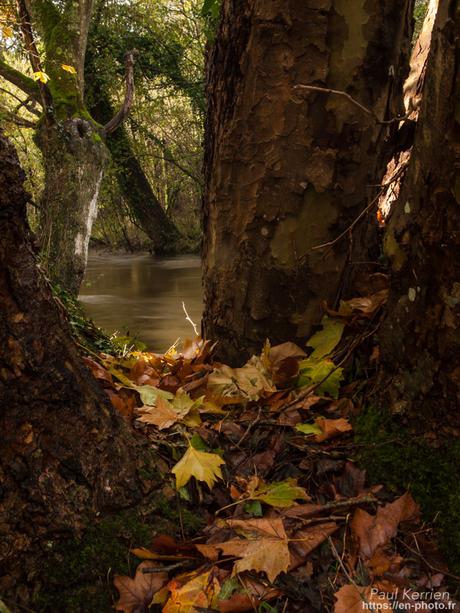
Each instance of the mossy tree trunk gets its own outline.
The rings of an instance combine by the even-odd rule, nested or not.
[[[133,93],[133,51],[126,54],[126,96],[121,110],[103,127],[93,119],[84,104],[84,69],[88,32],[94,0],[64,0],[58,3],[51,0],[17,0],[17,13],[25,47],[37,81],[12,68],[0,56],[0,74],[21,89],[34,101],[42,106],[43,113],[38,123],[36,141],[44,155],[45,185],[41,206],[39,239],[42,247],[42,260],[52,281],[77,295],[85,271],[88,247],[93,222],[97,213],[98,194],[107,155],[105,137],[116,129],[129,111]]]
[[[138,445],[123,421],[109,404],[102,389],[83,364],[79,356],[62,309],[54,299],[48,283],[37,267],[26,219],[26,205],[28,197],[23,188],[24,175],[19,166],[14,148],[0,134],[0,426],[2,434],[0,440],[0,590],[5,601],[27,606],[33,588],[41,577],[40,559],[55,540],[67,534],[75,535],[100,512],[132,505],[141,499],[140,483],[136,474]]]
[[[333,240],[351,224],[374,196],[385,165],[386,140],[392,129],[376,120],[397,116],[402,110],[402,82],[407,70],[407,54],[411,31],[412,1],[366,2],[287,0],[264,2],[260,0],[223,0],[220,28],[209,57],[207,84],[208,112],[205,159],[204,243],[205,301],[204,333],[220,342],[222,357],[235,363],[260,348],[267,337],[275,342],[305,339],[321,315],[320,304],[324,299],[332,306],[347,290],[356,267],[369,260],[369,234],[365,222],[355,228],[352,234],[329,250],[311,250],[315,246]],[[343,95],[299,88],[297,84],[344,91],[370,110],[368,114]]]
[[[135,155],[125,129],[121,127],[106,141],[113,162],[118,185],[133,217],[150,239],[153,253],[160,254],[173,253],[177,251],[180,234],[174,224],[169,218],[158,199],[155,195],[142,167]],[[91,110],[93,115],[100,123],[106,123],[114,114],[109,100],[98,84],[96,75],[92,75],[92,98],[97,100]]]
[[[45,177],[45,186],[42,199],[39,236],[42,260],[52,280],[77,295],[86,267],[88,246],[93,222],[97,213],[97,199],[106,157],[105,146],[100,134],[100,127],[91,117],[84,106],[84,64],[87,38],[93,4],[91,0],[67,1],[60,6],[48,0],[26,1],[26,13],[39,35],[44,47],[44,58],[43,69],[50,79],[46,84],[47,98],[43,119],[37,131],[37,142],[43,154]]]
[[[458,359],[460,352],[460,104],[460,3],[456,0],[440,2],[434,27],[426,71],[422,101],[410,164],[400,197],[394,206],[386,229],[385,251],[391,262],[392,278],[388,316],[380,335],[385,383],[381,396],[384,404],[390,407],[393,413],[409,418],[423,430],[451,436],[452,428],[460,428],[460,367]]]

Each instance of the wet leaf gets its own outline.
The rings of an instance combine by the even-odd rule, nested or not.
[[[220,466],[226,462],[216,454],[199,451],[190,445],[187,451],[180,461],[176,464],[172,470],[176,477],[176,488],[178,489],[186,484],[193,475],[197,480],[206,482],[211,490],[217,479],[223,479]]]
[[[143,569],[150,568],[156,565],[151,561],[143,561],[137,568],[134,579],[127,576],[116,575],[114,579],[114,585],[121,595],[115,606],[115,610],[127,613],[132,613],[147,610],[154,594],[162,588],[168,582],[168,576],[167,572],[144,573]]]

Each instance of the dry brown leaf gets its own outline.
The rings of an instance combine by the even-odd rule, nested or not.
[[[274,519],[265,519],[239,520],[227,520],[227,525],[244,535],[244,539],[235,538],[223,543],[210,544],[206,545],[197,545],[197,549],[208,558],[215,560],[217,552],[221,550],[224,555],[236,556],[241,559],[234,564],[234,573],[240,573],[246,570],[264,571],[270,581],[274,581],[279,574],[288,570],[290,561],[290,556],[287,537],[282,520],[278,518]]]
[[[316,434],[314,438],[316,442],[321,442],[337,436],[343,433],[351,431],[352,427],[348,420],[343,418],[335,419],[327,419],[322,417],[318,417],[315,421],[315,425],[319,426],[323,432],[320,434]]]
[[[351,585],[346,585],[333,595],[337,601],[334,608],[334,613],[362,613],[368,610],[392,610],[390,601],[376,588],[372,586],[362,587]]]
[[[386,302],[388,298],[389,290],[387,289],[383,289],[369,296],[355,298],[342,303],[339,312],[342,311],[343,305],[347,305],[352,311],[358,311],[368,317],[372,316],[378,308]]]
[[[305,562],[309,554],[340,527],[334,522],[329,522],[323,524],[313,525],[307,528],[296,531],[290,539],[291,562],[289,570],[293,570]]]
[[[121,596],[115,606],[115,610],[127,613],[134,613],[137,611],[147,610],[154,594],[162,588],[168,582],[168,576],[167,572],[144,573],[142,569],[155,567],[157,565],[151,561],[143,561],[137,568],[134,580],[130,577],[126,576],[115,575],[114,584]]]
[[[158,427],[158,429],[165,429],[170,427],[174,424],[182,419],[182,417],[178,412],[174,410],[169,402],[161,397],[158,397],[154,407],[145,405],[138,410],[143,413],[138,419],[138,421],[154,425]]]
[[[359,543],[359,551],[361,556],[370,559],[379,547],[384,546],[394,537],[397,531],[399,523],[413,519],[417,517],[419,513],[419,507],[415,502],[409,492],[405,494],[393,502],[379,508],[375,516],[373,516],[361,509],[356,509],[351,525],[353,534],[357,539]]]

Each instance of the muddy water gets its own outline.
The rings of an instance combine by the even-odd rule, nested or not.
[[[199,257],[191,255],[168,258],[155,258],[149,255],[118,255],[94,254],[89,257],[86,275],[79,298],[87,314],[102,328],[110,333],[117,331],[141,339],[151,350],[162,352],[172,345],[177,338],[190,338],[194,335],[192,326],[186,320],[182,305],[183,300],[188,313],[199,329],[202,311],[201,266]]]

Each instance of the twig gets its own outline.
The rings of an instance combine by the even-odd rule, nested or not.
[[[338,95],[345,98],[363,112],[374,119],[376,123],[386,125],[398,122],[403,121],[409,117],[410,113],[406,113],[405,115],[393,118],[389,120],[380,120],[378,116],[370,109],[366,107],[346,92],[344,91],[310,85],[299,84],[294,86],[294,89],[300,89],[308,91]]]
[[[312,247],[312,250],[317,250],[332,246],[341,240],[345,236],[350,233],[362,217],[366,215],[385,192],[401,175],[408,165],[408,161],[403,163],[399,169],[387,183],[383,184],[377,195],[355,219],[341,234],[331,241]]]
[[[369,495],[355,497],[343,500],[334,501],[317,506],[317,508],[311,509],[304,514],[313,516],[328,511],[359,506],[363,504],[369,504],[376,503],[377,499],[371,494],[367,494]],[[295,518],[297,517],[293,511],[297,510],[295,507],[285,512],[288,517]]]
[[[328,537],[328,541],[330,545],[332,552],[350,583],[356,588],[363,602],[369,605],[369,603],[365,597],[363,596],[362,587],[357,585],[356,583],[347,570],[340,556],[339,555],[331,537]]]
[[[399,538],[395,539],[402,544],[410,551],[418,556],[431,570],[449,577],[457,581],[460,581],[460,576],[453,575],[446,571],[433,566],[425,559],[421,552],[414,549],[408,545],[402,540]],[[414,539],[418,545],[418,544],[413,534]]]
[[[193,321],[190,317],[186,309],[184,301],[182,301],[182,307],[186,316],[186,321],[189,321],[193,328],[196,336],[200,336],[199,335],[196,324]]]

